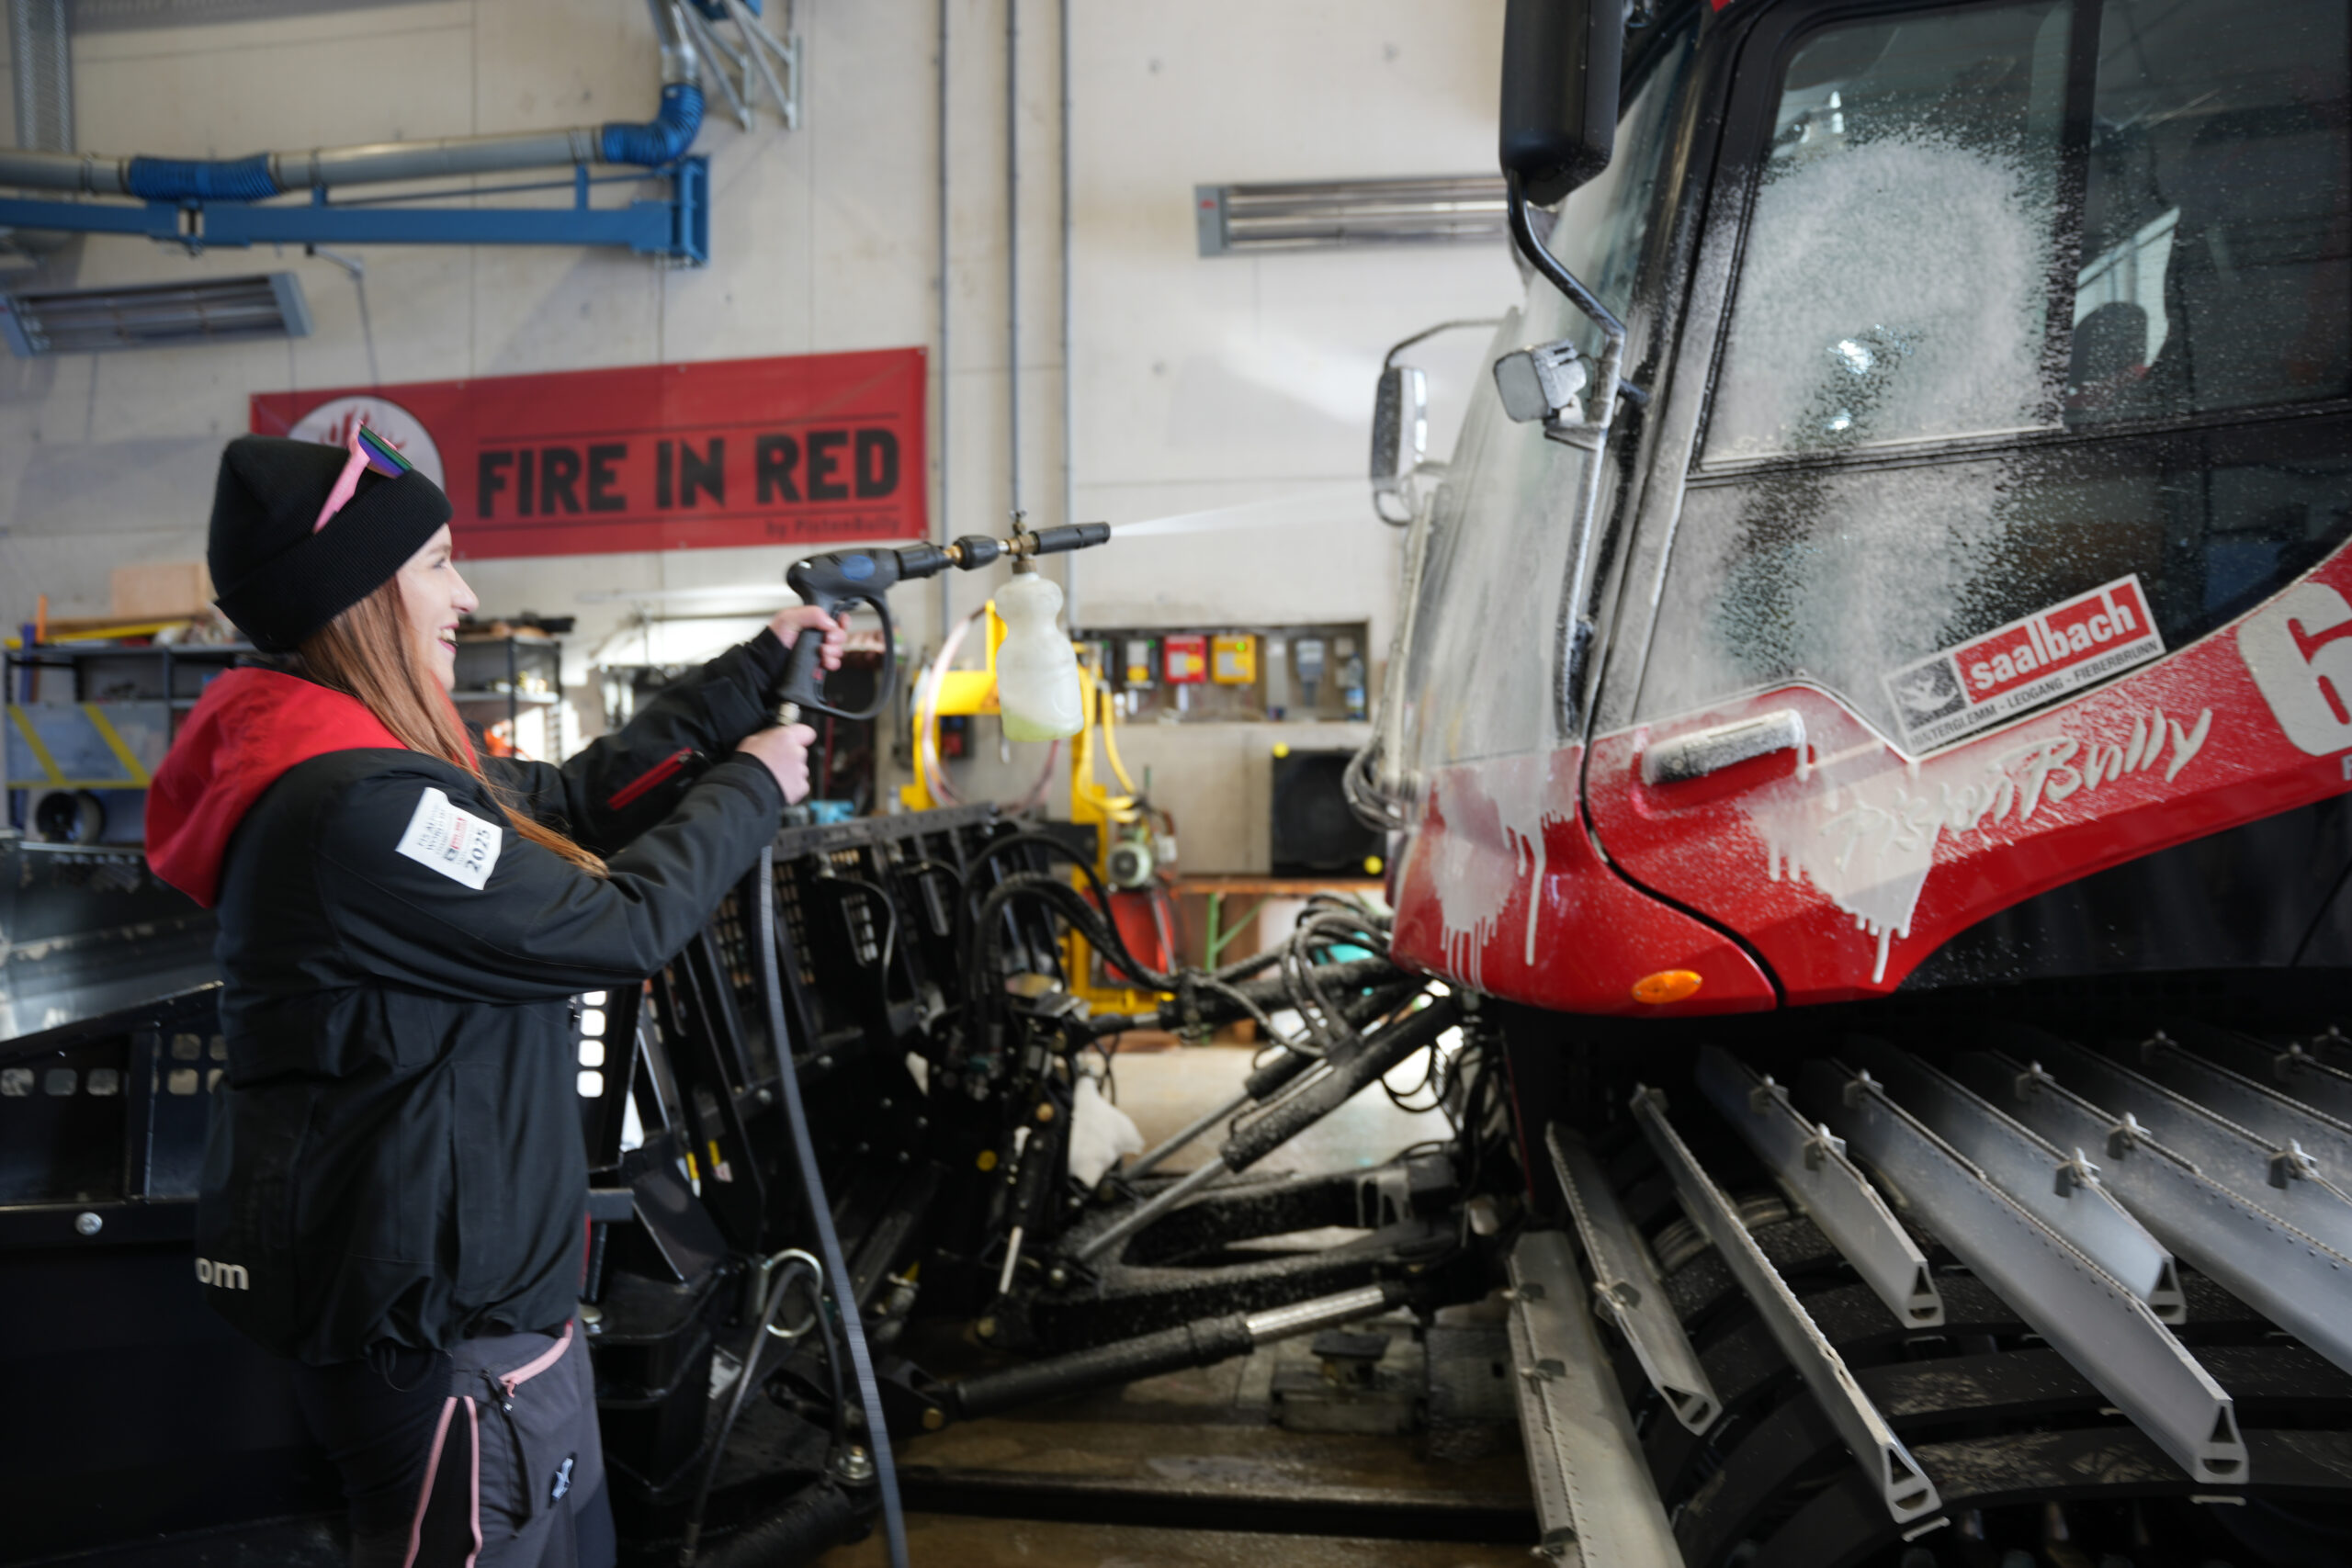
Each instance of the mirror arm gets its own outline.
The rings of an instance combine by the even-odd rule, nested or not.
[[[1600,302],[1597,297],[1564,265],[1534,232],[1520,175],[1514,171],[1506,171],[1510,230],[1520,254],[1576,308],[1599,327],[1605,338],[1621,352],[1627,333],[1623,322]],[[1637,407],[1647,405],[1647,391],[1621,378],[1616,380],[1615,390]]]
[[[1622,340],[1625,334],[1623,324],[1556,257],[1533,231],[1521,177],[1515,170],[1506,173],[1510,228],[1517,249],[1567,300],[1600,327],[1606,337]]]
[[[1500,325],[1503,318],[1476,318],[1448,321],[1417,333],[1392,345],[1384,358],[1383,370],[1395,367],[1398,355],[1405,350],[1427,340],[1450,331],[1473,328],[1488,328]]]

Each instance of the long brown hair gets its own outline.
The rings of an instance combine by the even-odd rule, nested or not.
[[[604,861],[563,833],[529,818],[512,804],[503,789],[485,777],[448,695],[425,667],[425,656],[407,621],[397,576],[349,608],[300,645],[293,660],[304,675],[359,700],[407,749],[438,758],[461,769],[481,782],[515,832],[594,875],[607,874]]]

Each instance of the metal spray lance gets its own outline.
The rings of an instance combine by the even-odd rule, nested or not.
[[[788,726],[813,713],[855,722],[876,718],[890,702],[897,671],[894,626],[887,601],[888,591],[900,581],[930,577],[949,569],[974,570],[1010,556],[1018,573],[1034,574],[1035,557],[1097,546],[1110,539],[1110,525],[1101,523],[1069,525],[1038,531],[1027,530],[1016,513],[1013,532],[1005,539],[969,535],[945,546],[922,545],[896,549],[844,551],[810,557],[795,563],[786,573],[786,581],[804,601],[837,617],[845,607],[862,604],[873,609],[882,621],[884,661],[873,701],[862,710],[847,710],[829,705],[823,697],[823,673],[818,656],[820,638],[797,638],[788,659],[778,720]],[[1059,594],[1053,593],[1053,610],[1058,610]],[[1050,590],[1043,578],[1033,579]]]

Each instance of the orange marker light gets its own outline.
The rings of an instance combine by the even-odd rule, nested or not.
[[[1703,983],[1702,976],[1697,972],[1687,970],[1668,970],[1649,975],[1635,982],[1632,988],[1633,998],[1644,1004],[1661,1005],[1681,1001],[1696,994]]]

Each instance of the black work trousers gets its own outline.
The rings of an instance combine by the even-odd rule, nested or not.
[[[556,1334],[515,1333],[465,1341],[443,1352],[381,1348],[366,1360],[298,1371],[297,1390],[309,1425],[341,1472],[351,1510],[354,1568],[611,1568],[616,1549],[605,1482],[588,1356],[575,1325]]]

